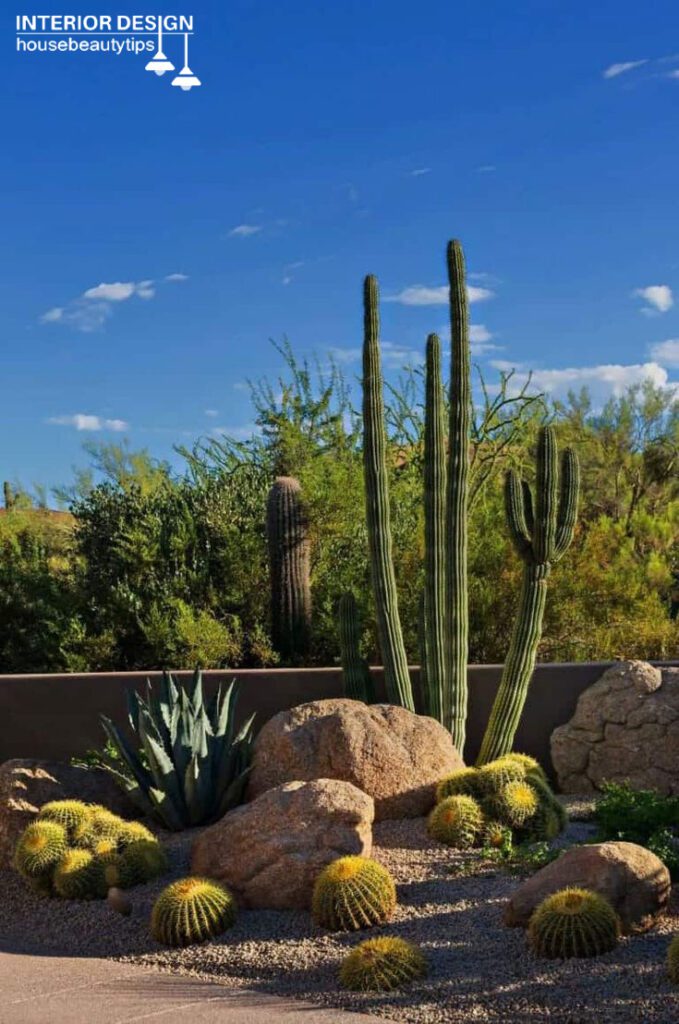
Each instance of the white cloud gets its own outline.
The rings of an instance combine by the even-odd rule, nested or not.
[[[205,408],[204,413],[207,417],[214,418],[218,416],[219,415],[219,411],[215,409],[206,409]]]
[[[188,280],[188,275],[181,273],[172,273],[165,276],[164,280],[168,282],[182,282]]]
[[[262,230],[262,225],[241,224],[236,226],[229,231],[229,236],[234,237],[248,237],[258,233]]]
[[[43,314],[40,318],[40,323],[51,323],[56,322],[62,319],[64,312],[63,307],[54,307]]]
[[[493,336],[484,324],[469,324],[469,335],[471,343],[476,343],[480,344],[490,342]]]
[[[424,361],[424,343],[421,350],[383,340],[380,346],[383,367],[387,369],[400,369]],[[357,346],[348,348],[334,347],[328,349],[328,354],[335,363],[344,365],[359,362],[362,358],[362,348]]]
[[[87,289],[83,294],[83,298],[88,299],[110,301],[114,302],[127,300],[135,293],[136,287],[135,282],[116,282],[114,283],[101,283],[97,286]]]
[[[647,58],[639,60],[615,63],[606,68],[602,73],[602,74],[605,79],[611,79],[637,68],[649,62]]]
[[[410,176],[417,177],[425,175],[431,172],[431,168],[427,167],[417,168],[410,171]]]
[[[212,429],[211,433],[216,436],[226,436],[235,440],[245,441],[262,432],[256,423],[248,423],[240,426],[219,426]]]
[[[673,306],[674,302],[672,291],[670,287],[666,285],[651,285],[641,288],[636,288],[633,294],[644,299],[648,306],[641,311],[648,313],[665,313]]]
[[[136,293],[140,298],[147,299],[153,298],[156,294],[153,286],[154,282],[149,280],[140,282],[136,287]]]
[[[578,391],[584,387],[588,389],[595,407],[601,406],[611,396],[619,397],[631,386],[649,381],[657,387],[668,387],[668,371],[654,360],[643,364],[606,364],[558,369],[537,369],[532,372],[532,385],[536,391],[542,391],[554,397],[564,399],[570,391]],[[517,370],[511,382],[517,390],[527,381],[528,374],[524,365],[504,360],[493,360],[490,366],[501,371]]]
[[[486,164],[487,165],[482,165],[477,168],[478,173],[493,173],[496,169],[496,165]]]
[[[679,69],[676,69],[668,73],[667,77],[671,79],[679,79]]]
[[[449,285],[430,287],[419,285],[414,285],[405,288],[398,294],[385,297],[384,301],[397,303],[408,306],[422,306],[445,305],[449,303]],[[474,286],[467,286],[468,302],[473,303],[490,299],[494,294],[490,289]]]
[[[115,419],[103,418],[99,416],[90,414],[77,413],[73,415],[66,415],[51,417],[47,422],[53,425],[68,426],[74,427],[78,431],[98,431],[107,430],[115,432],[121,432],[129,429],[129,423],[120,419]]]
[[[652,359],[663,365],[675,368],[679,367],[679,338],[674,339],[670,339],[651,345],[650,352]]]

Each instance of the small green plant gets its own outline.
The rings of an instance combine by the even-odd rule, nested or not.
[[[670,981],[675,985],[679,984],[679,934],[675,934],[668,947],[667,956],[667,970]]]
[[[87,900],[104,898],[108,887],[104,876],[103,863],[95,857],[91,850],[73,848],[66,851],[64,855],[54,870],[53,881],[57,894],[67,899],[80,900]]]
[[[151,918],[151,932],[156,941],[169,946],[183,946],[204,941],[221,934],[235,923],[236,907],[233,896],[226,887],[212,880],[199,877],[188,877],[169,884],[158,897],[153,908]]]
[[[391,917],[396,905],[396,891],[395,884],[388,870],[373,860],[358,856],[347,856],[334,861],[321,872],[315,883],[312,900],[312,914],[316,923],[330,930],[355,930],[383,923]]]
[[[676,882],[679,878],[679,838],[672,829],[664,828],[652,833],[645,845],[647,849],[654,853],[665,865],[670,873],[672,880]]]
[[[514,848],[512,829],[498,821],[490,820],[484,825],[481,836],[482,852],[491,851],[495,854],[499,853],[502,857],[506,857],[510,856]]]
[[[25,878],[35,880],[49,876],[67,850],[67,834],[64,826],[54,821],[45,820],[34,822],[27,827],[19,838],[15,851],[14,863],[17,869]]]
[[[340,971],[340,981],[345,988],[356,991],[372,991],[385,992],[395,990],[426,976],[427,966],[425,958],[419,948],[399,938],[393,937],[382,937],[363,942],[350,952],[342,963]]]
[[[601,788],[603,795],[596,805],[595,820],[598,827],[598,835],[601,840],[621,840],[646,845],[651,836],[660,830],[674,827],[679,824],[679,797],[669,797],[652,790],[637,790],[627,783],[604,783]]]
[[[481,807],[473,797],[462,795],[454,795],[442,800],[430,813],[427,823],[427,830],[430,836],[445,845],[459,849],[467,849],[474,846],[480,836],[484,823],[484,817]]]
[[[528,927],[528,939],[533,950],[539,957],[552,958],[591,957],[608,952],[616,946],[620,932],[620,925],[617,915],[607,900],[595,893],[584,889],[568,888],[548,896],[533,913]]]
[[[225,691],[220,687],[212,701],[204,700],[201,672],[196,671],[190,688],[184,688],[168,673],[164,673],[157,693],[148,682],[146,701],[134,691],[128,692],[128,713],[130,728],[139,741],[140,750],[136,752],[112,721],[103,715],[101,720],[108,737],[125,763],[127,770],[121,771],[117,760],[108,761],[103,765],[143,813],[154,818],[168,829],[178,830],[217,820],[242,800],[250,761],[253,715],[238,731],[235,724],[236,682],[232,682]]]

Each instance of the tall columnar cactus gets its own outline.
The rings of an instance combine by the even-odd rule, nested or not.
[[[447,262],[450,292],[451,348],[446,528],[446,608],[447,680],[443,722],[449,729],[458,751],[464,749],[466,730],[467,704],[468,616],[467,557],[469,449],[471,422],[471,394],[470,353],[464,255],[459,240],[448,243]]]
[[[506,515],[513,543],[524,564],[522,590],[511,641],[501,680],[477,762],[483,764],[511,751],[515,734],[525,702],[541,636],[548,581],[552,566],[564,555],[572,540],[576,522],[579,491],[579,463],[572,449],[565,449],[559,474],[557,444],[553,427],[541,428],[537,446],[535,512],[530,488],[513,469],[508,472],[505,485]]]
[[[379,643],[382,655],[387,695],[390,702],[414,711],[414,703],[406,653],[398,610],[398,599],[393,560],[388,480],[387,451],[379,337],[379,294],[376,277],[367,276],[364,283],[363,409],[363,451],[367,529]]]
[[[338,604],[338,627],[343,677],[344,695],[348,698],[374,704],[375,698],[374,684],[368,664],[360,652],[360,622],[354,594],[349,591],[342,595]]]
[[[274,647],[286,662],[294,661],[304,656],[308,647],[311,614],[310,559],[308,525],[301,500],[301,486],[293,477],[278,477],[271,488],[268,497],[266,522],[270,565],[272,638]]]
[[[442,723],[447,690],[446,681],[448,676],[445,623],[446,593],[445,537],[446,531],[446,452],[443,391],[441,377],[441,353],[440,340],[436,334],[429,334],[426,345],[424,448],[425,581],[423,614],[420,626],[422,695],[425,712]]]
[[[12,510],[15,506],[16,501],[12,487],[9,481],[4,481],[3,486],[4,507],[8,511]]]

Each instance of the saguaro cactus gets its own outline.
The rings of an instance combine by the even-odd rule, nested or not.
[[[13,509],[16,501],[12,487],[9,481],[4,481],[3,486],[4,507],[8,511]]]
[[[266,523],[270,566],[272,639],[274,647],[286,662],[297,660],[305,654],[308,646],[311,614],[311,600],[309,574],[310,558],[308,527],[301,500],[301,486],[294,477],[277,477],[268,495]]]
[[[338,606],[338,627],[343,675],[344,693],[346,697],[372,704],[375,699],[374,685],[368,664],[360,652],[360,623],[355,599],[353,593],[347,592],[341,596]]]
[[[513,469],[507,473],[505,488],[506,516],[513,544],[524,564],[522,591],[507,659],[477,762],[481,765],[511,751],[514,737],[525,702],[541,635],[548,580],[552,566],[564,555],[572,540],[576,521],[579,490],[579,466],[576,454],[570,449],[564,450],[559,474],[556,437],[552,427],[542,427],[538,439],[536,464],[535,511],[530,487]]]
[[[393,563],[383,393],[379,338],[379,292],[376,278],[371,275],[365,278],[364,287],[363,402],[363,452],[367,530],[379,642],[383,661],[387,695],[390,702],[414,710],[414,705],[406,653],[398,611],[398,597]]]
[[[470,353],[464,255],[460,242],[453,240],[447,246],[447,263],[450,288],[451,350],[446,529],[446,604],[447,680],[445,704],[443,710],[443,722],[450,731],[455,745],[462,752],[465,744],[467,707],[468,611],[467,558],[469,450],[471,419]]]
[[[423,607],[420,628],[422,697],[426,713],[442,723],[447,690],[447,661],[445,620],[446,594],[445,570],[446,496],[446,464],[444,408],[441,374],[441,348],[437,334],[430,334],[427,339],[426,350],[424,449],[425,578]]]

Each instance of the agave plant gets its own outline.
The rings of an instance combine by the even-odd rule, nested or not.
[[[197,670],[189,687],[183,687],[170,673],[164,673],[157,693],[148,680],[146,700],[135,691],[127,691],[129,727],[140,743],[136,751],[109,718],[102,715],[101,720],[108,738],[119,757],[104,757],[102,764],[141,811],[153,817],[166,828],[176,831],[217,820],[242,800],[250,762],[253,714],[236,733],[235,720],[237,685],[234,679],[225,690],[221,685],[213,699],[206,703],[203,692],[201,672]]]

